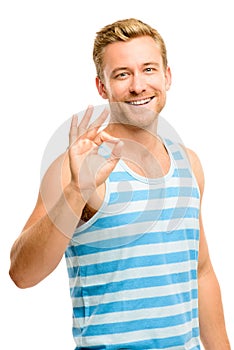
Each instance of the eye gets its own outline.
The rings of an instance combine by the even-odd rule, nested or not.
[[[115,76],[115,79],[125,79],[128,75],[128,73],[126,72],[122,72],[118,74]]]
[[[146,69],[145,67],[145,72],[150,73],[154,72],[155,71],[157,70],[153,67],[147,67]]]

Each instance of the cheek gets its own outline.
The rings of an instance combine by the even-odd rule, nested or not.
[[[109,85],[108,90],[109,95],[113,97],[118,97],[125,96],[128,91],[128,86],[125,82],[121,81],[122,82],[116,82],[112,84]]]
[[[168,85],[168,82],[165,76],[162,76],[157,79],[157,83],[155,85],[156,88],[160,91],[164,93],[165,92],[169,89],[170,85],[169,83]]]
[[[165,76],[161,73],[157,73],[159,74],[155,74],[150,76],[149,75],[146,82],[148,87],[154,88],[156,90],[160,90],[165,86],[166,82]]]

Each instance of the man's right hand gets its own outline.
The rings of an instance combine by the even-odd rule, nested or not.
[[[75,114],[72,119],[69,136],[69,147],[68,152],[71,175],[71,184],[75,190],[81,193],[84,200],[87,201],[94,192],[108,177],[113,170],[120,158],[123,143],[120,139],[113,137],[104,131],[100,131],[100,128],[105,121],[109,113],[106,109],[100,115],[93,123],[89,125],[93,112],[93,107],[89,105],[80,123],[78,125],[78,118]],[[112,146],[112,151],[110,157],[107,159],[98,154],[98,149],[105,141]]]

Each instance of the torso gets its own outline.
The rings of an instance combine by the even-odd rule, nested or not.
[[[146,157],[140,158],[136,151],[134,155],[126,153],[126,150],[123,156],[123,160],[126,165],[134,172],[139,175],[148,178],[159,178],[165,176],[168,172],[170,168],[170,158],[166,149],[164,145],[161,142],[159,150],[154,154],[148,153]],[[105,184],[102,184],[88,201],[83,211],[81,218],[82,222],[86,222],[92,218],[100,208],[104,200],[105,194]]]
[[[137,347],[146,349],[163,347],[177,348],[200,349],[199,340],[197,286],[196,272],[199,242],[199,193],[196,182],[191,172],[186,156],[180,148],[170,144],[171,168],[165,153],[158,161],[166,175],[161,179],[144,179],[142,174],[152,172],[152,166],[140,173],[138,167],[133,167],[133,163],[122,159],[110,175],[105,185],[99,188],[95,198],[91,198],[86,208],[92,203],[102,203],[104,199],[106,203],[91,221],[76,229],[66,253],[66,259],[69,271],[71,296],[74,304],[74,336],[78,349],[98,346],[103,349],[107,343],[109,349]],[[175,340],[179,342],[180,346],[175,346]]]

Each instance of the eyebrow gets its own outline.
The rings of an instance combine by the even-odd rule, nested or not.
[[[160,65],[158,62],[151,61],[153,62],[147,62],[142,65],[145,66],[153,66],[151,65],[158,67],[159,69]]]
[[[113,76],[119,72],[122,71],[126,70],[129,68],[126,66],[127,67],[123,66],[125,67],[120,67],[116,68],[111,72],[111,76]],[[152,65],[158,67],[160,67],[160,64],[157,62],[153,62],[153,61],[151,62],[147,62],[142,64],[143,68],[144,67]]]
[[[125,67],[117,67],[119,68],[115,68],[111,73],[111,77],[112,76],[116,75],[119,71],[123,71],[129,68]]]

